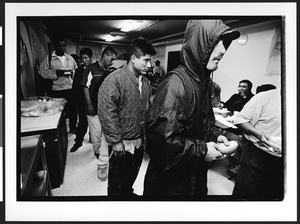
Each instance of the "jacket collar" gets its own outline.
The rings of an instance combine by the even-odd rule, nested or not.
[[[134,73],[129,70],[128,65],[129,64],[125,64],[124,67],[125,70],[127,75],[129,76],[132,81],[138,85],[138,78]],[[143,75],[141,75],[142,77],[142,82],[143,80]]]
[[[56,55],[55,51],[52,52],[52,57],[54,58],[58,58],[60,56]],[[68,54],[64,53],[64,55],[62,56],[64,56],[68,59],[69,59],[68,56]]]

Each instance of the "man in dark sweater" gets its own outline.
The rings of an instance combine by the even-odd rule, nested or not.
[[[239,83],[238,89],[238,93],[236,93],[230,97],[230,99],[224,103],[224,108],[226,108],[230,111],[241,111],[245,104],[253,97],[253,93],[251,92],[252,86],[252,85],[251,81],[247,80],[241,80]]]

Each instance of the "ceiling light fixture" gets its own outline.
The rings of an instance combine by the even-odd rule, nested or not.
[[[118,39],[118,36],[116,36],[108,35],[105,39],[106,42],[110,42],[114,40]]]
[[[142,25],[143,25],[143,21],[133,20],[130,21],[130,22],[123,27],[121,29],[122,32],[127,32],[137,29]]]
[[[240,46],[244,46],[247,42],[248,40],[248,36],[246,34],[242,34],[238,39],[237,42]]]

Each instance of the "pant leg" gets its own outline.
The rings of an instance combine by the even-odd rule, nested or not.
[[[239,198],[257,200],[277,200],[282,199],[283,195],[284,188],[283,183],[283,163],[282,158],[275,157],[254,146],[251,142],[247,142],[243,150],[241,160],[240,169],[235,184],[233,192],[233,196]]]
[[[101,127],[99,117],[96,115],[87,115],[88,126],[89,128],[92,142],[92,146],[95,154],[100,154],[101,138]]]
[[[136,149],[134,154],[128,153],[130,152],[125,152],[125,156],[122,158],[116,158],[112,156],[109,163],[108,188],[108,196],[114,197],[125,198],[132,198],[133,194],[133,189],[132,187],[137,176],[142,162],[143,156],[143,148],[141,147],[138,149]]]
[[[88,125],[87,118],[85,111],[85,107],[83,98],[80,95],[76,94],[75,95],[75,99],[77,110],[79,117],[79,119],[76,130],[76,135],[75,142],[78,143],[82,143],[85,135],[86,134]]]
[[[69,119],[69,125],[70,129],[76,129],[76,125],[77,119],[76,110],[74,100],[72,96],[72,92],[71,89],[69,90],[53,91],[52,89],[51,93],[51,97],[58,98],[64,98],[67,102],[65,105],[63,112],[64,112]]]
[[[77,120],[77,113],[74,100],[71,89],[67,90],[64,90],[64,94],[66,101],[67,99],[66,107],[66,111],[67,115],[69,118],[69,125],[71,130],[76,130]]]

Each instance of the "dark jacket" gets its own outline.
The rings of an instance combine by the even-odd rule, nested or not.
[[[228,109],[228,111],[241,111],[246,103],[254,96],[251,92],[245,97],[247,98],[242,97],[241,95],[237,94],[232,95],[229,100],[224,103],[224,107]]]
[[[133,140],[142,137],[146,118],[149,107],[149,102],[151,94],[149,81],[144,76],[142,79],[142,94],[140,95],[137,78],[134,74],[130,72],[127,65],[126,65],[116,70],[107,76],[100,87],[98,94],[98,113],[100,120],[106,139],[109,143],[117,143],[123,140]]]
[[[151,110],[150,108],[149,117],[146,127],[147,149],[150,159],[149,165],[146,173],[144,185],[144,195],[152,198],[156,195],[162,196],[165,195],[207,195],[207,165],[204,161],[207,151],[206,143],[210,141],[216,141],[217,137],[221,134],[221,130],[214,126],[215,121],[213,111],[211,105],[211,87],[210,72],[206,68],[207,63],[212,52],[219,40],[219,36],[230,28],[220,21],[210,20],[206,21],[200,20],[188,22],[181,53],[181,65],[176,69],[169,73],[159,86]]]

